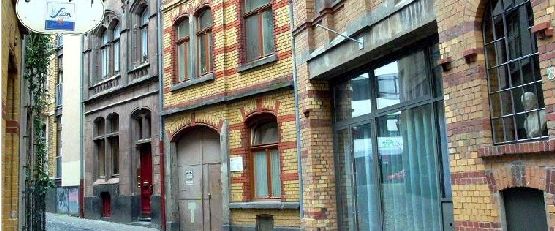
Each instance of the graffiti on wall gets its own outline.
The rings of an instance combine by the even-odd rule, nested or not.
[[[74,214],[78,214],[79,210],[78,197],[78,187],[59,187],[61,188],[57,188],[57,213]]]

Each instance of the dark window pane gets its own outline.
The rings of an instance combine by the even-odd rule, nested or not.
[[[384,116],[379,119],[378,130],[378,151],[381,158],[381,177],[383,184],[383,192],[384,230],[439,230],[441,217],[439,201],[438,167],[436,163],[436,142],[433,134],[431,117],[433,113],[431,105],[427,105]]]
[[[354,174],[353,167],[353,158],[351,150],[352,146],[352,142],[351,135],[352,133],[350,128],[341,130],[336,133],[336,140],[337,144],[335,153],[336,157],[335,165],[337,173],[337,187],[338,199],[337,199],[339,215],[339,222],[338,226],[339,230],[355,230],[355,215],[354,217],[355,210],[354,201],[355,197],[353,187],[353,180],[351,176]]]
[[[490,98],[491,113],[492,117],[496,118],[501,116],[501,108],[500,93],[492,93],[489,98]]]
[[[189,36],[189,21],[186,19],[179,23],[179,25],[177,29],[178,33],[178,38],[181,39]]]
[[[110,141],[110,152],[112,160],[112,174],[119,174],[119,141],[118,137],[113,137],[115,138],[110,138],[109,143]]]
[[[504,26],[503,17],[504,16],[501,15],[493,17],[494,31],[495,38],[496,40],[505,37]]]
[[[503,126],[502,119],[492,119],[492,126],[494,142],[496,143],[500,143],[505,141],[504,136],[504,130]]]
[[[270,122],[272,123],[267,123],[257,126],[254,130],[253,135],[253,139],[252,144],[255,145],[266,144],[270,144],[277,143],[279,139],[278,138],[278,132],[277,123],[275,122]]]
[[[512,103],[513,101],[511,91],[505,90],[507,91],[504,91],[500,92],[500,101],[502,105],[501,107],[502,109],[502,115],[506,115],[513,114],[513,107]]]
[[[371,137],[372,130],[370,125],[366,124],[352,128],[354,162],[355,180],[356,189],[357,219],[359,230],[380,230],[379,219],[380,215],[378,203],[375,201],[379,201],[378,192],[378,188],[374,169],[376,164],[374,157],[374,153],[372,149],[372,135]]]
[[[268,197],[269,194],[268,189],[268,185],[267,170],[268,172],[267,165],[266,151],[262,151],[254,154],[254,172],[255,190],[255,194],[256,198],[264,198]]]
[[[268,55],[274,51],[274,31],[273,14],[271,10],[268,10],[262,13],[263,27],[263,39],[264,55]]]
[[[199,29],[202,30],[203,30],[211,26],[212,24],[212,20],[211,13],[209,9],[207,9],[202,12],[199,17]]]
[[[247,17],[246,20],[246,43],[247,57],[247,61],[250,61],[258,59],[261,55],[260,45],[258,44],[262,41],[260,41],[259,32],[260,28],[258,22],[258,15],[252,15],[254,16]]]
[[[512,116],[508,117],[503,118],[503,120],[505,139],[507,141],[511,141],[515,140],[515,130],[516,132],[515,124],[514,120]]]
[[[362,115],[369,114],[371,111],[371,107],[369,79],[369,76],[366,72],[353,79],[343,83],[339,84],[335,87],[335,116],[337,121],[347,120],[348,119],[358,117]]]
[[[271,1],[268,0],[246,0],[244,1],[245,7],[245,13],[247,13],[251,11],[267,4]]]

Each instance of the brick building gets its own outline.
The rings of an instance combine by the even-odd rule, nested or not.
[[[553,70],[554,58],[553,27],[553,2],[540,0],[528,1],[481,1],[457,2],[458,7],[453,7],[454,1],[438,1],[435,6],[439,31],[441,62],[444,66],[443,75],[445,106],[451,170],[455,226],[457,230],[553,230],[555,226],[554,184],[553,169],[555,163],[551,154],[555,149],[554,96]]]
[[[83,64],[84,138],[85,173],[84,186],[84,218],[101,219],[126,223],[139,220],[150,221],[155,225],[159,225],[161,217],[161,178],[160,174],[159,149],[160,138],[159,133],[159,97],[157,19],[157,1],[153,0],[147,1],[143,0],[129,1],[105,0],[105,15],[102,24],[84,36],[82,58]]]
[[[166,158],[167,191],[166,195],[168,230],[217,230],[222,227],[245,230],[297,230],[300,225],[299,209],[300,203],[295,107],[295,100],[293,88],[291,40],[289,20],[289,8],[286,0],[244,2],[228,0],[196,1],[164,1],[162,6],[163,30],[163,112]]]
[[[295,1],[293,5],[295,10],[293,31],[300,103],[302,134],[302,153],[303,209],[301,227],[310,230],[448,230],[452,222],[452,196],[450,182],[448,145],[443,104],[442,70],[439,64],[440,54],[434,0],[417,0],[399,1],[395,0],[371,1],[347,0],[343,1],[318,0],[314,1]]]
[[[553,158],[549,156],[553,150],[553,86],[553,4],[548,1],[431,1],[427,0],[341,1],[295,1],[293,33],[302,125],[302,155],[303,206],[301,226],[312,231],[321,228],[336,230],[450,230],[452,225],[457,230],[553,230]],[[332,31],[353,38],[348,39]]]
[[[22,198],[21,180],[20,155],[20,147],[24,146],[24,142],[20,142],[20,126],[22,119],[22,100],[21,87],[23,83],[23,71],[22,62],[23,54],[22,50],[23,44],[23,37],[26,30],[18,21],[15,11],[15,1],[2,1],[1,10],[1,18],[2,30],[1,34],[2,50],[2,69],[1,95],[2,107],[2,119],[0,135],[2,136],[1,152],[2,182],[2,216],[1,225],[3,230],[20,230],[22,223]]]

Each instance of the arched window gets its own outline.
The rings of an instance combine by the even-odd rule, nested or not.
[[[113,74],[115,75],[119,73],[120,69],[120,43],[121,27],[119,23],[114,26],[114,27],[112,31],[112,36],[113,54],[112,52],[113,58]]]
[[[146,109],[141,109],[133,114],[132,117],[134,124],[133,128],[135,136],[135,142],[141,143],[149,141],[151,137],[151,118],[150,111]]]
[[[212,37],[211,32],[213,21],[212,23],[212,18],[211,13],[209,8],[204,8],[198,15],[197,38],[198,36],[198,53],[199,67],[198,65],[199,74],[202,75],[206,74],[212,71]]]
[[[176,42],[177,58],[176,56],[177,62],[177,76],[179,81],[184,81],[189,79],[189,62],[190,38],[189,21],[187,17],[178,23],[176,27],[177,33]]]
[[[483,23],[483,30],[487,71],[489,87],[489,97],[493,140],[495,144],[499,144],[530,140],[547,136],[541,75],[540,74],[536,39],[530,30],[533,25],[533,17],[531,4],[529,0],[520,2],[496,1],[489,1]]]
[[[280,155],[278,149],[279,140],[278,131],[278,125],[275,118],[262,120],[255,124],[251,129],[251,157],[253,166],[254,192],[254,199],[258,199],[281,198],[281,181],[280,174],[281,170],[280,163]]]
[[[244,11],[243,16],[245,24],[245,34],[246,42],[245,46],[246,52],[246,60],[247,62],[262,58],[273,53],[274,51],[274,31],[273,14],[270,0],[244,0]]]
[[[148,13],[148,7],[144,7],[144,8],[140,14],[140,59],[138,59],[142,62],[146,62],[148,59],[148,24],[149,20]]]
[[[101,35],[101,71],[101,75],[103,79],[108,77],[109,69],[110,58],[109,57],[109,33],[105,30],[104,30]]]

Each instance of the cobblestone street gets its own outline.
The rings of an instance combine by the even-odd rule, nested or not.
[[[66,215],[54,214],[50,213],[46,213],[47,221],[47,231],[112,231],[156,231],[157,229],[138,226],[128,225],[108,222],[104,221],[83,219]]]

